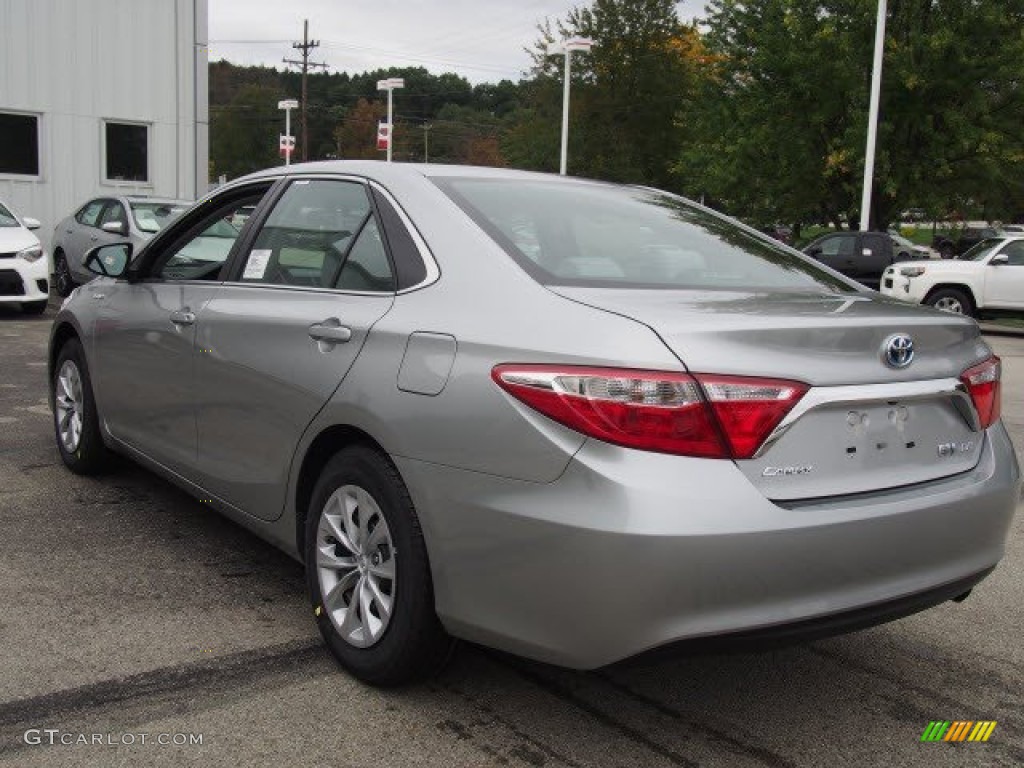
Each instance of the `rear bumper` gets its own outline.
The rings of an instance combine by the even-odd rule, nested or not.
[[[999,561],[1020,491],[1020,472],[1008,437],[1001,423],[988,431],[981,459],[971,472],[900,490],[782,506],[765,499],[731,462],[682,458],[627,450],[588,440],[558,481],[547,484],[528,483],[407,460],[397,460],[419,510],[430,551],[438,614],[452,634],[532,658],[575,668],[596,668],[679,641],[787,627],[855,612],[876,622],[898,617],[885,604],[932,605],[926,597],[980,578]]]

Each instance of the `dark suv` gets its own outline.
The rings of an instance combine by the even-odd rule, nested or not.
[[[983,227],[969,226],[961,229],[957,235],[956,231],[950,235],[936,235],[931,246],[941,254],[943,259],[950,259],[961,255],[984,239],[998,237],[1003,234],[996,228],[987,226]]]
[[[878,289],[883,271],[894,262],[922,258],[924,256],[899,244],[886,232],[834,232],[820,236],[803,248],[803,252],[830,267],[874,289]]]

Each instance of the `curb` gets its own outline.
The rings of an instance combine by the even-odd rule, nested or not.
[[[1024,327],[1017,327],[986,323],[978,323],[982,334],[1013,337],[1024,338]]]

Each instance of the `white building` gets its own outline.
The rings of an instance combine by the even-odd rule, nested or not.
[[[105,194],[140,194],[193,200],[208,189],[208,101],[207,0],[0,0],[0,198],[22,215],[41,219],[40,239],[48,246],[55,224],[89,198]]]

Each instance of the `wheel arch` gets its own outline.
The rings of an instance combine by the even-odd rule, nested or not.
[[[932,296],[939,291],[945,289],[955,290],[965,293],[975,310],[979,307],[975,294],[969,285],[962,283],[938,283],[930,288],[921,302],[926,304]]]
[[[379,442],[368,433],[357,427],[345,424],[336,424],[323,429],[309,445],[305,452],[297,477],[294,494],[295,514],[295,547],[300,560],[303,560],[305,541],[305,524],[314,488],[323,469],[333,456],[346,447],[361,444],[388,455]]]
[[[59,323],[52,332],[48,356],[48,364],[49,380],[52,381],[55,371],[56,362],[62,348],[69,340],[73,339],[78,340],[81,344],[81,338],[77,330],[70,322],[65,321]]]

